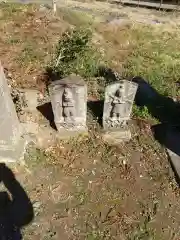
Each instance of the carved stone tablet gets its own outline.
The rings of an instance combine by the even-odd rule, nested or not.
[[[106,87],[105,94],[104,108],[103,117],[103,125],[105,130],[108,129],[116,129],[120,128],[124,126],[127,120],[129,120],[132,109],[133,103],[137,89],[137,84],[134,83],[126,80],[122,80],[118,82],[117,82]]]
[[[131,135],[129,130],[127,126],[127,120],[129,120],[132,109],[133,103],[137,89],[137,84],[126,80],[122,80],[118,82],[117,82],[106,87],[105,94],[104,108],[103,115],[103,125],[104,129],[108,132],[109,131],[108,135],[106,134],[105,138],[117,138],[118,143],[122,137],[123,141],[126,137],[127,138],[129,139]]]
[[[23,151],[25,148],[25,143],[24,141],[21,137],[22,131],[17,115],[14,104],[13,103],[7,81],[4,74],[3,69],[0,62],[0,161],[8,162],[19,160],[18,158],[22,155]]]
[[[61,80],[54,81],[54,82],[49,85],[49,91],[53,110],[54,116],[54,120],[57,128],[59,132],[63,133],[67,132],[80,131],[80,132],[86,130],[86,123],[87,101],[87,88],[85,83],[80,77],[72,75],[70,75],[70,76]]]

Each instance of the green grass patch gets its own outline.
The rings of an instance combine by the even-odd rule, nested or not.
[[[146,26],[144,28],[136,27],[131,30],[131,40],[133,45],[133,49],[127,59],[123,67],[123,73],[125,77],[134,76],[141,76],[151,84],[159,93],[173,97],[177,96],[179,93],[177,90],[175,82],[180,79],[180,73],[179,69],[180,65],[180,43],[179,30],[170,32],[168,31],[164,31],[161,29],[156,29],[152,27]]]
[[[136,117],[137,117],[143,120],[147,120],[147,119],[151,121],[153,123],[159,123],[159,121],[151,115],[151,114],[146,106],[138,106],[134,104],[133,107],[133,116]]]
[[[29,144],[28,148],[25,154],[24,159],[26,163],[28,166],[28,167],[32,168],[37,167],[40,163],[41,165],[45,164],[46,160],[46,156],[43,150],[40,149],[35,147],[33,144]]]
[[[59,8],[58,11],[58,13],[63,19],[64,20],[70,24],[71,24],[78,27],[87,26],[91,26],[93,24],[94,20],[93,16],[92,15],[85,12],[80,11],[76,10],[73,10],[65,8]]]

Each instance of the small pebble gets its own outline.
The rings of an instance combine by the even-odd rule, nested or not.
[[[95,175],[95,171],[93,170],[92,169],[92,174]]]
[[[126,160],[123,160],[123,164],[126,165],[127,164]]]

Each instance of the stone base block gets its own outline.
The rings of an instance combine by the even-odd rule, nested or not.
[[[103,140],[111,144],[115,144],[115,145],[123,142],[127,142],[130,141],[131,137],[131,133],[129,129],[123,129],[123,130],[107,132],[103,134]]]
[[[88,135],[88,131],[87,128],[82,128],[80,129],[61,129],[57,134],[57,138],[60,139],[66,139],[82,136],[86,136]]]
[[[74,137],[83,136],[87,136],[88,134],[88,129],[86,128],[68,130],[63,128],[58,131],[56,131],[48,126],[44,125],[40,125],[36,123],[32,123],[30,122],[28,123],[22,123],[21,125],[23,126],[25,134],[26,134],[29,136],[31,136],[31,140],[39,147],[48,147],[54,143],[57,141],[55,140],[64,140],[69,139]]]
[[[10,146],[2,147],[0,149],[0,162],[9,163],[13,163],[18,162],[22,160],[23,160],[26,149],[26,147],[29,141],[28,138],[24,138],[22,137],[16,142],[17,143]]]
[[[171,164],[173,167],[173,169],[176,175],[177,178],[178,176],[178,183],[180,179],[180,156],[174,152],[169,149],[167,149],[167,152],[169,156],[170,162],[171,160]]]

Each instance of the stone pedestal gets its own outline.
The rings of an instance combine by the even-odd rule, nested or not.
[[[69,77],[59,80],[55,81],[49,85],[49,90],[54,117],[54,121],[56,126],[59,133],[60,138],[64,138],[73,137],[80,134],[87,134],[86,120],[87,104],[87,87],[84,81],[79,77],[74,75],[70,75]]]
[[[134,83],[126,80],[122,80],[120,81],[112,84],[106,87],[105,94],[104,108],[103,115],[103,125],[105,132],[103,136],[104,140],[115,144],[128,141],[131,139],[131,133],[128,127],[127,122],[130,118],[133,103],[137,89],[137,84]]]
[[[103,139],[109,143],[115,145],[113,144],[118,144],[123,142],[127,142],[130,141],[131,137],[131,132],[129,128],[127,127],[123,129],[118,129],[116,132],[115,130],[113,131],[105,132],[103,135]]]
[[[0,63],[0,161],[3,162],[14,162],[20,160],[23,156],[24,150],[25,152],[26,141],[22,136],[22,129],[18,119],[14,104],[12,100],[9,88],[3,70],[3,68]]]

